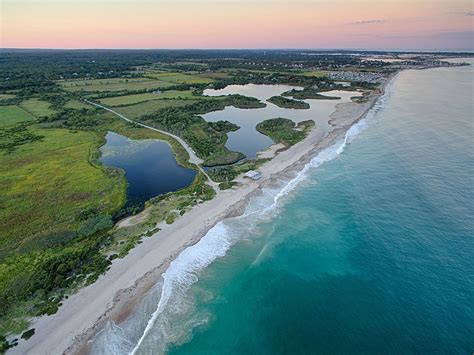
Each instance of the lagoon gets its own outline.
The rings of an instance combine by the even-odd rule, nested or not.
[[[241,152],[245,154],[247,159],[251,159],[256,157],[258,152],[266,149],[272,145],[273,141],[268,137],[260,133],[256,129],[256,125],[261,122],[268,119],[281,117],[290,119],[297,123],[307,120],[314,120],[318,128],[328,131],[332,128],[328,122],[329,117],[335,110],[335,106],[340,103],[350,102],[352,97],[361,95],[359,92],[341,91],[333,91],[322,93],[328,96],[336,96],[342,98],[339,100],[323,100],[317,99],[303,100],[310,105],[310,109],[297,109],[281,108],[265,100],[273,96],[278,96],[285,92],[293,89],[300,90],[303,88],[286,85],[266,85],[248,84],[246,85],[231,85],[219,90],[209,89],[204,90],[203,94],[209,96],[216,96],[238,94],[257,98],[268,105],[266,107],[257,109],[242,109],[229,106],[223,110],[208,113],[202,116],[206,121],[213,122],[222,120],[226,120],[241,126],[237,131],[228,133],[228,140],[226,143],[226,147],[231,150]]]
[[[125,177],[127,181],[127,200],[126,207],[131,206],[141,206],[148,200],[155,196],[180,189],[186,187],[193,181],[196,174],[194,170],[180,166],[176,161],[173,152],[166,142],[154,139],[132,140],[114,132],[108,132],[106,136],[107,143],[100,148],[102,155],[100,160],[104,165],[121,169],[125,172]]]

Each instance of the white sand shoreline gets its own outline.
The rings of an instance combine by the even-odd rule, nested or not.
[[[382,95],[383,93],[370,95],[368,102],[361,104],[352,103],[338,104],[335,111],[328,119],[334,129],[329,134],[315,127],[304,140],[287,150],[281,152],[258,170],[263,174],[261,180],[247,183],[240,187],[219,192],[214,199],[196,206],[189,212],[180,217],[172,225],[167,225],[153,237],[145,239],[124,258],[114,260],[110,270],[93,284],[83,288],[63,302],[57,313],[51,316],[44,316],[34,319],[31,326],[35,329],[35,335],[27,341],[20,341],[19,345],[8,351],[12,354],[39,354],[80,353],[87,352],[87,340],[110,319],[121,322],[143,293],[155,284],[169,263],[184,249],[200,240],[215,224],[226,218],[240,213],[252,195],[258,193],[262,187],[272,183],[280,176],[298,171],[314,157],[318,152],[327,147],[343,136],[352,125],[364,117]],[[388,81],[383,84],[384,88]]]

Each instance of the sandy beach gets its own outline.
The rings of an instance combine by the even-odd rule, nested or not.
[[[353,124],[364,117],[382,94],[383,89],[381,93],[371,94],[365,103],[347,103],[336,105],[336,111],[327,119],[334,129],[328,133],[316,126],[304,140],[288,149],[280,152],[269,162],[263,165],[259,170],[263,177],[258,181],[238,178],[242,185],[232,189],[218,192],[214,199],[197,206],[170,225],[159,226],[164,228],[151,238],[146,238],[124,258],[114,260],[109,271],[93,284],[86,287],[63,301],[57,313],[51,316],[43,316],[33,320],[31,325],[35,330],[35,335],[27,341],[20,341],[19,345],[8,352],[12,354],[39,354],[82,353],[87,352],[87,341],[109,319],[119,322],[125,318],[144,292],[154,285],[168,265],[182,250],[196,242],[220,220],[240,213],[251,196],[283,174],[290,174],[298,170],[320,151],[342,137]],[[388,80],[383,83],[383,88],[387,84]]]

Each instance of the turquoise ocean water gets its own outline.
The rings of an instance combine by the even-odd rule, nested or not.
[[[262,195],[253,199],[243,216],[218,223],[198,244],[185,250],[170,266],[159,285],[150,292],[131,318],[119,325],[109,324],[93,345],[93,353],[247,354],[440,353],[472,354],[474,347],[474,226],[473,66],[459,68],[401,72],[390,85],[385,96],[364,120],[350,130],[348,136],[323,152],[290,182],[282,180],[280,186],[265,190]]]

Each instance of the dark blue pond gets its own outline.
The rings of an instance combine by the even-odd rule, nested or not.
[[[124,170],[126,179],[128,184],[127,189],[127,200],[126,207],[141,205],[149,199],[158,195],[183,188],[191,184],[196,175],[196,171],[178,165],[171,149],[165,142],[153,139],[133,140],[113,132],[109,132],[106,136],[107,143],[101,147],[102,156],[100,160],[104,165],[117,168]]]

